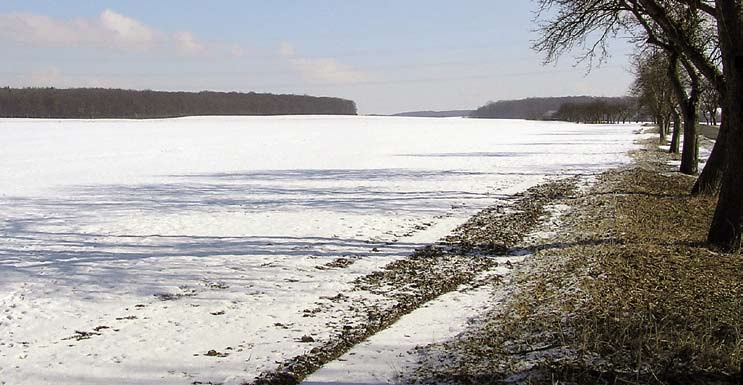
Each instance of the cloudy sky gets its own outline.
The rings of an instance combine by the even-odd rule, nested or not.
[[[530,50],[530,43],[535,37],[533,20],[536,3],[526,0],[395,0],[286,0],[258,1],[144,0],[106,1],[71,0],[1,0],[0,5],[0,86],[111,87],[135,89],[248,91],[338,96],[356,100],[361,113],[390,113],[413,110],[474,108],[490,100],[583,94],[614,96],[624,94],[631,80],[627,65],[631,47],[620,39],[612,44],[612,56],[602,67],[587,74],[585,65],[576,66],[573,56],[564,57],[557,65],[542,66],[540,55]]]

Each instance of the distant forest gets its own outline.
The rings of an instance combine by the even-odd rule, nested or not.
[[[624,122],[637,117],[638,113],[637,99],[630,97],[602,97],[580,96],[563,97],[529,98],[525,99],[491,102],[473,111],[470,117],[475,118],[520,119],[546,119],[563,120],[586,123],[611,123]]]
[[[301,114],[328,115],[357,115],[356,104],[350,100],[328,97],[317,97],[302,95],[280,95],[260,93],[214,92],[179,92],[143,91],[116,89],[90,88],[61,89],[53,88],[15,88],[0,88],[0,117],[9,118],[162,118],[207,115],[297,115]]]

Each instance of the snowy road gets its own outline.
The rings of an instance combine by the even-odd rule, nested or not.
[[[331,332],[338,315],[327,312],[308,317],[306,310],[324,306],[324,298],[351,289],[351,280],[376,270],[421,245],[434,242],[478,210],[547,179],[578,174],[592,174],[627,162],[637,125],[597,126],[553,122],[365,117],[204,117],[148,121],[0,120],[0,384],[145,384],[240,383],[276,366],[276,362],[307,351],[322,339]],[[340,257],[353,262],[347,266],[325,266]]]

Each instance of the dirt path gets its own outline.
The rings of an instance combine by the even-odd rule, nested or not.
[[[340,319],[333,325],[338,332],[330,338],[308,352],[281,363],[276,370],[263,374],[251,384],[295,384],[300,382],[309,374],[341,356],[366,339],[389,327],[401,318],[433,300],[464,286],[474,288],[501,283],[502,275],[483,274],[500,266],[497,257],[510,256],[529,233],[541,223],[548,211],[548,206],[568,197],[575,191],[577,179],[573,178],[542,184],[514,197],[511,204],[491,207],[480,212],[439,243],[419,250],[408,258],[394,262],[379,271],[358,279],[352,292],[340,293],[330,298],[333,304],[331,308],[307,309],[307,316],[315,316],[323,312],[332,312],[338,307],[352,310],[346,314],[354,314]],[[374,305],[367,304],[366,298],[375,298]],[[507,260],[502,267],[510,268],[511,261]]]

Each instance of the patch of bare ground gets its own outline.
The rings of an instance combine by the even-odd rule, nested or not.
[[[709,250],[703,243],[716,200],[710,197],[694,198],[688,194],[695,179],[671,171],[667,165],[669,155],[657,150],[655,145],[634,153],[636,161],[632,167],[608,172],[601,175],[592,189],[576,200],[572,209],[563,220],[564,228],[554,240],[537,247],[538,251],[521,266],[513,278],[513,292],[504,305],[497,308],[476,326],[453,341],[420,349],[421,366],[409,379],[415,383],[633,384],[742,384],[743,357],[743,256]]]
[[[251,383],[264,385],[285,384],[296,384],[326,363],[337,358],[368,337],[390,326],[401,317],[411,312],[427,302],[456,289],[462,285],[478,286],[485,284],[498,284],[497,280],[478,282],[479,274],[496,266],[497,262],[491,257],[505,254],[539,223],[547,212],[546,206],[574,191],[576,181],[572,179],[547,183],[534,187],[515,197],[515,201],[506,209],[504,205],[495,206],[482,211],[458,228],[448,237],[436,244],[417,250],[412,256],[390,263],[381,270],[360,278],[354,282],[354,293],[340,293],[327,299],[337,306],[344,306],[352,310],[352,315],[338,322],[342,327],[328,340],[321,342],[306,353],[280,363],[276,370],[264,373]],[[306,310],[308,316],[316,316],[326,309]],[[364,298],[374,298],[373,302],[365,303]]]

